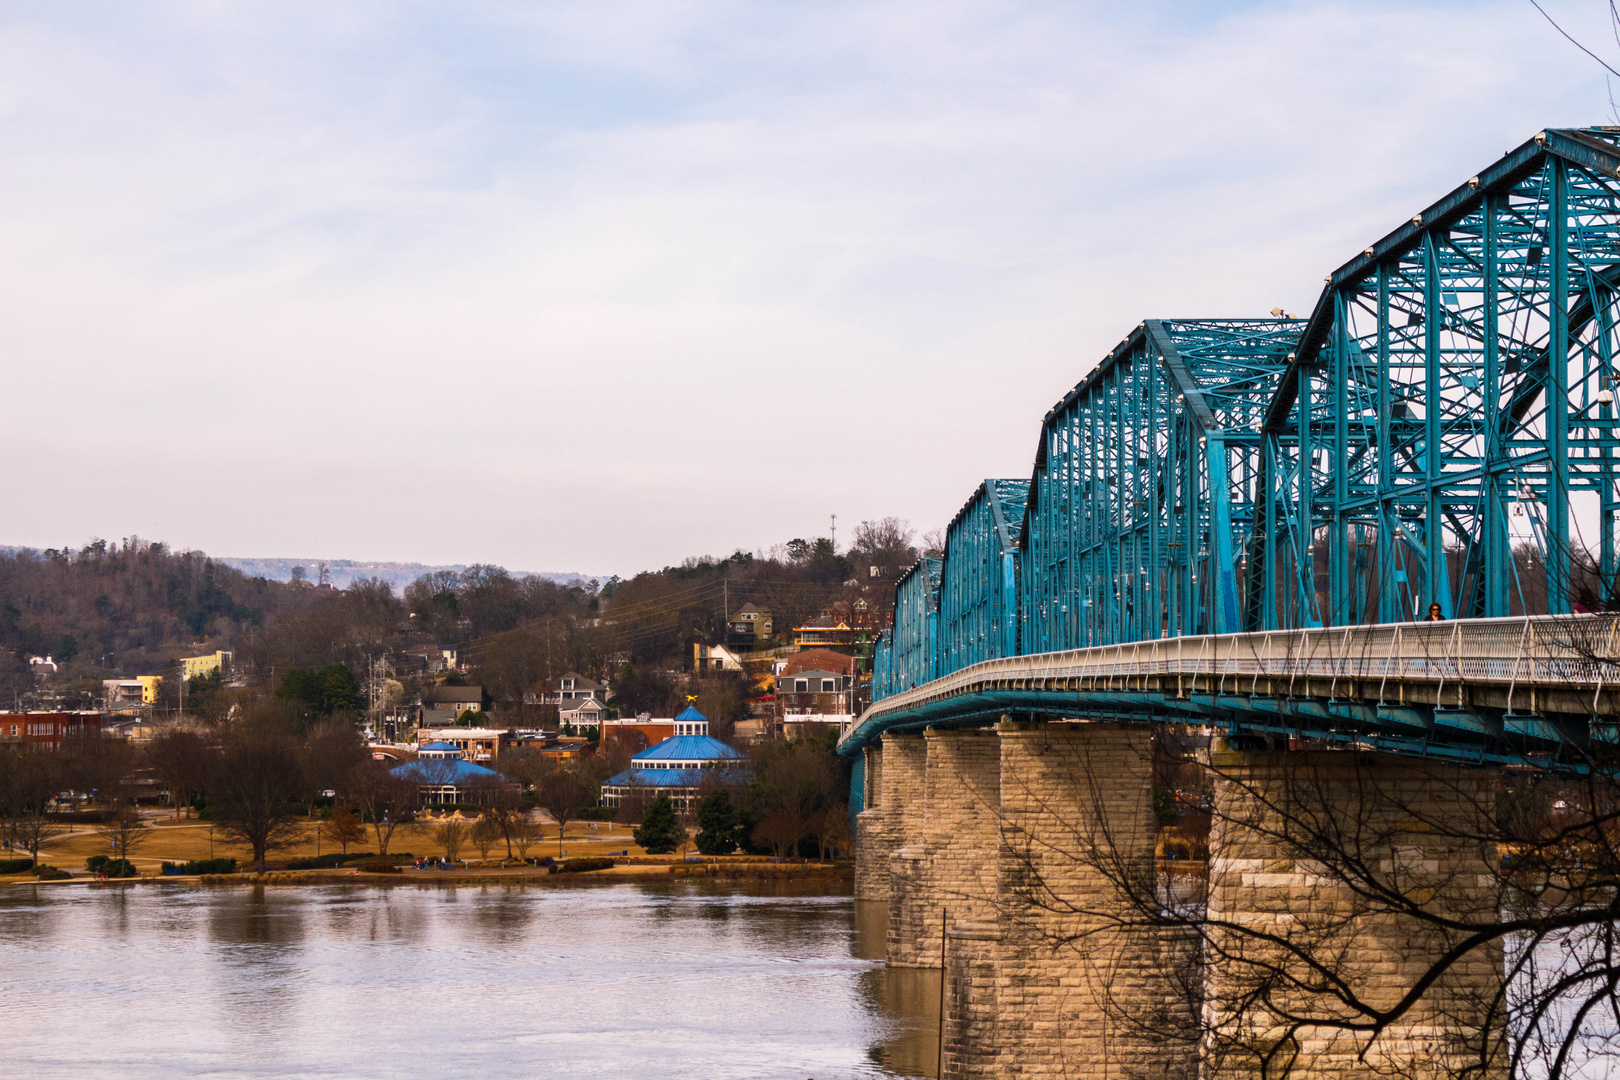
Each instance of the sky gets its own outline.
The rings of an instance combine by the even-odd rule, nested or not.
[[[114,2],[0,0],[0,455],[0,543],[59,546],[137,535],[219,555],[398,560],[617,575],[826,533],[834,513],[842,548],[858,521],[897,514],[923,531],[945,524],[983,478],[1028,476],[1043,414],[1142,318],[1309,313],[1326,273],[1543,127],[1618,123],[1602,74],[1523,0],[1507,3],[876,3]],[[1544,0],[1562,25],[1620,67],[1620,49],[1594,0]]]

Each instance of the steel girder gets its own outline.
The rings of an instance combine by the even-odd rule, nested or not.
[[[1240,606],[1247,542],[1256,529],[1256,494],[1263,491],[1260,425],[1267,407],[1294,353],[1304,324],[1290,319],[1250,320],[1149,320],[1142,323],[1046,416],[1031,483],[1022,539],[1024,601],[1023,652],[1034,653],[1185,634],[1232,632],[1251,623]]]
[[[871,702],[880,701],[894,692],[892,684],[892,629],[884,629],[874,644],[872,667],[869,686]]]
[[[938,627],[941,560],[927,557],[918,560],[897,582],[893,625],[888,652],[888,683],[884,694],[893,694],[922,685],[938,677]]]
[[[1331,274],[1266,420],[1265,440],[1277,521],[1265,537],[1281,554],[1285,573],[1251,583],[1252,602],[1276,608],[1266,628],[1387,622],[1419,617],[1434,600],[1447,618],[1501,616],[1539,609],[1561,614],[1613,600],[1617,460],[1614,353],[1620,244],[1620,129],[1544,131]],[[1520,578],[1512,550],[1515,531],[1546,567],[1546,592]],[[1597,570],[1578,582],[1571,562],[1594,550]]]
[[[986,479],[947,526],[940,590],[938,674],[943,675],[983,660],[1019,654],[1019,544],[1030,485],[1029,481]]]

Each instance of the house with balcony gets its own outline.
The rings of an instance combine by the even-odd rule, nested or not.
[[[744,650],[754,649],[774,636],[772,615],[769,610],[760,608],[751,603],[745,603],[742,607],[728,616],[726,644]]]

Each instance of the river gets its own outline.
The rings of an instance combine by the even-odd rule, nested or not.
[[[696,882],[505,886],[13,887],[0,890],[0,1037],[8,1075],[36,1077],[469,1077],[839,1078],[933,1076],[936,1066],[938,973],[890,971],[882,966],[882,911],[850,900],[847,887]]]

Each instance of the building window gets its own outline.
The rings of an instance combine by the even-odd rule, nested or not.
[[[835,680],[829,679],[822,679],[822,692],[832,692],[836,690]]]
[[[800,679],[795,681],[795,692],[808,692],[809,688],[809,682],[805,679]]]

